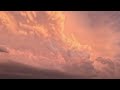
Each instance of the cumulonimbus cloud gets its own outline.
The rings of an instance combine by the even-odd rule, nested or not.
[[[88,76],[92,76],[96,75],[100,77],[108,77],[108,76],[112,77],[114,76],[110,73],[115,73],[119,71],[119,70],[115,71],[116,65],[113,63],[115,63],[113,59],[106,59],[106,57],[110,58],[110,56],[114,53],[117,48],[117,46],[115,50],[111,49],[114,47],[112,40],[116,41],[116,38],[118,38],[118,33],[114,32],[112,34],[112,27],[104,27],[104,25],[93,27],[90,24],[89,26],[90,20],[88,17],[86,12],[81,12],[80,16],[75,16],[75,15],[69,12],[67,13],[59,11],[11,11],[7,12],[0,12],[0,24],[1,22],[0,29],[1,34],[0,37],[0,44],[9,47],[9,49],[8,58],[10,58],[15,61],[33,66],[40,68],[58,69],[59,70],[67,72],[71,74],[83,75]],[[77,18],[81,20],[77,23],[75,23],[75,17],[79,17]],[[5,49],[1,47],[1,51],[5,51]],[[6,54],[1,53],[2,57]],[[95,57],[94,60],[91,60],[93,56]],[[98,58],[99,55],[102,58]],[[68,25],[67,27],[65,26]],[[106,76],[105,74],[106,71]]]

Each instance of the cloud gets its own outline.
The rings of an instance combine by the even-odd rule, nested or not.
[[[0,45],[0,52],[6,53],[10,53],[9,52],[8,48],[2,45]]]
[[[117,44],[115,43],[119,42],[119,35],[120,35],[119,31],[115,31],[118,30],[119,30],[119,16],[120,12],[118,11],[110,11],[112,12],[106,11],[92,11],[90,12],[86,11],[83,11],[79,12],[68,12],[68,23],[67,21],[65,22],[69,24],[66,27],[66,31],[68,28],[68,32],[70,33],[74,33],[75,36],[81,44],[90,46],[93,49],[91,49],[95,56],[92,57],[97,57],[101,56],[106,57],[110,57],[110,58],[114,57],[114,55],[118,53],[120,49],[119,49]]]
[[[10,28],[10,26],[6,26],[6,23],[3,23],[9,33],[5,32],[7,31],[2,32],[1,39],[1,44],[7,45],[10,49],[10,53],[8,54],[8,58],[11,60],[16,60],[13,62],[25,63],[23,64],[30,65],[35,67],[44,68],[57,69],[61,71],[68,72],[72,73],[71,72],[72,70],[76,71],[73,73],[76,74],[80,75],[80,74],[84,75],[88,72],[92,72],[95,70],[94,69],[90,60],[89,53],[87,53],[87,49],[88,50],[85,45],[81,45],[74,36],[75,35],[67,36],[66,36],[64,28],[65,16],[62,12],[56,12],[58,11],[52,12],[47,11],[45,12],[3,12],[4,14],[2,15],[8,17],[8,19],[4,19],[2,16],[1,19],[5,20],[9,24],[13,23],[12,27],[16,26],[14,27],[16,28]],[[3,29],[5,29],[4,26]],[[85,49],[86,47],[86,51]]]
[[[87,78],[83,76],[71,75],[67,73],[56,70],[44,69],[32,67],[28,65],[20,64],[22,63],[10,62],[6,62],[8,63],[4,63],[0,64],[0,78],[3,79],[73,79],[71,78],[76,79],[74,78],[79,79],[80,79]]]
[[[82,11],[84,12],[80,11],[82,12],[68,12],[68,16],[67,20],[69,21],[65,24],[68,24],[67,28],[66,26],[66,31],[68,28],[68,35],[71,33],[73,33],[75,37],[76,38],[77,38],[80,43],[84,45],[85,44],[91,47],[90,58],[93,62],[95,64],[92,64],[98,77],[101,78],[115,78],[120,76],[118,73],[120,70],[120,69],[118,69],[119,64],[119,60],[120,59],[116,58],[116,55],[120,56],[119,55],[119,50],[120,52],[119,45],[116,43],[119,43],[119,18],[120,12],[118,11],[104,12],[106,11],[90,11],[92,12]],[[74,58],[73,60],[75,60]],[[100,57],[102,58],[99,58]]]
[[[94,62],[94,66],[97,73],[97,77],[102,78],[111,78],[115,77],[115,68],[116,70],[114,62],[110,59],[101,57],[98,57]]]
[[[56,70],[62,71],[70,74],[83,76],[88,77],[102,78],[111,77],[116,77],[120,75],[116,72],[119,72],[118,68],[119,66],[119,60],[116,55],[117,54],[119,53],[119,46],[117,46],[119,41],[119,31],[115,30],[113,26],[117,27],[116,23],[119,21],[115,21],[115,24],[111,24],[113,20],[108,20],[112,17],[117,18],[116,16],[112,15],[112,11],[110,15],[105,12],[73,12],[51,11],[11,11],[7,12],[0,12],[0,18],[1,22],[0,27],[0,44],[6,46],[1,46],[0,49],[1,52],[10,52],[6,54],[1,53],[1,57],[0,60],[6,60],[15,62],[27,65],[29,65],[33,67]],[[114,13],[117,14],[117,12]],[[98,18],[97,20],[95,19]]]

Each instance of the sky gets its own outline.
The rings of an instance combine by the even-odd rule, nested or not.
[[[18,63],[39,69],[55,70],[66,73],[69,75],[74,75],[87,77],[92,78],[120,78],[119,59],[119,50],[120,52],[119,43],[119,33],[120,35],[119,28],[119,18],[120,12],[118,11],[1,11],[0,14],[0,64],[8,63],[11,62]],[[6,72],[4,68],[2,73]],[[26,72],[20,72],[24,74]]]

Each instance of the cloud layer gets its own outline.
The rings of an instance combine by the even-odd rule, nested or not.
[[[95,17],[99,15],[95,15],[99,12],[71,12],[49,11],[12,11],[6,12],[8,11],[5,12],[0,12],[0,46],[1,44],[0,51],[0,59],[1,63],[3,62],[7,62],[12,61],[22,63],[26,65],[31,65],[29,66],[33,67],[56,70],[66,72],[69,74],[86,76],[86,77],[90,76],[92,78],[115,78],[119,78],[119,58],[118,51],[119,53],[118,47],[114,44],[118,41],[119,37],[119,31],[112,26],[111,27],[112,23],[111,21],[111,25],[107,24],[102,24],[109,21],[110,22],[107,15],[102,17],[102,13],[100,17],[107,21],[97,20],[99,21],[94,21]],[[96,16],[92,17],[94,13],[94,15]],[[3,52],[7,52],[8,53],[3,53]],[[94,25],[93,20],[95,23]],[[117,13],[116,11],[115,14]]]

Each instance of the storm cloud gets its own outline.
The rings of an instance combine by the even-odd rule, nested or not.
[[[34,71],[29,73],[31,74],[33,73],[35,74],[34,78],[39,78],[40,73],[36,76],[37,70],[44,70],[42,71],[50,70],[49,74],[51,71],[55,70],[55,72],[63,72],[59,75],[66,73],[68,75],[64,77],[66,78],[75,78],[75,76],[79,78],[83,77],[90,78],[120,78],[119,70],[120,72],[119,65],[119,28],[119,19],[120,11],[111,12],[97,11],[98,12],[92,11],[77,11],[79,12],[71,11],[66,12],[58,11],[11,11],[7,12],[1,11],[0,14],[0,60],[2,71],[12,75],[10,72],[13,69],[8,70],[3,68],[13,68],[11,64],[17,65],[21,65],[20,68],[25,68],[26,70],[25,72],[19,71],[23,74],[23,78],[27,71],[26,66],[31,68],[28,69]],[[54,75],[51,77],[48,73],[49,78],[57,78]],[[16,78],[20,78],[19,76],[15,76]],[[10,61],[10,65],[5,65],[9,63]],[[1,72],[0,76],[2,77],[2,72]],[[31,75],[29,78],[33,78]],[[73,75],[71,76],[69,77],[69,75]],[[17,71],[13,72],[14,73]]]

